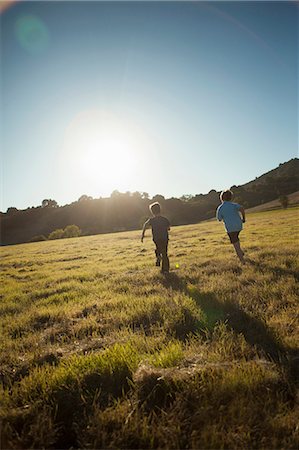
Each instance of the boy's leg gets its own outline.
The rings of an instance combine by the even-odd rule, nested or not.
[[[162,241],[161,244],[160,248],[162,256],[162,272],[169,272],[169,265],[168,250],[168,241]]]
[[[230,232],[232,233],[228,233],[232,244],[233,244],[235,250],[238,257],[242,264],[244,264],[245,263],[244,258],[244,253],[242,249],[241,248],[239,238],[239,232]]]
[[[240,241],[238,241],[233,244],[238,257],[239,257],[239,258],[242,263],[246,262],[244,260],[244,253],[241,248],[240,245]]]
[[[161,260],[161,254],[158,243],[155,242],[156,247],[155,251],[156,259],[156,266],[160,266]]]

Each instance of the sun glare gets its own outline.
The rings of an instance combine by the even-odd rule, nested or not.
[[[125,185],[129,181],[137,166],[140,157],[141,135],[139,130],[131,124],[128,123],[111,114],[95,110],[81,112],[72,121],[65,132],[64,153],[68,160],[69,167],[81,178],[85,178],[88,182],[98,187],[99,192],[106,191],[111,191]]]

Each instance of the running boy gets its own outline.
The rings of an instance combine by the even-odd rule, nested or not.
[[[156,202],[148,206],[153,216],[144,223],[141,238],[141,242],[143,242],[145,231],[148,226],[152,227],[153,240],[156,246],[155,252],[156,256],[156,266],[160,266],[161,260],[162,258],[162,273],[169,273],[169,260],[167,252],[168,250],[168,232],[170,228],[170,223],[166,217],[161,216],[161,208],[160,203]]]
[[[242,264],[245,264],[244,257],[244,253],[240,246],[239,234],[242,229],[242,223],[245,223],[245,212],[244,208],[240,205],[236,203],[232,203],[231,201],[233,194],[230,190],[226,190],[221,192],[220,197],[222,204],[218,206],[216,214],[216,218],[220,221],[224,221],[225,228],[229,237],[230,241],[233,245],[235,249],[237,255]]]

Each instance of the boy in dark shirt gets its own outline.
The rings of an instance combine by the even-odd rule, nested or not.
[[[149,206],[153,217],[149,219],[144,223],[142,232],[141,241],[142,243],[144,237],[145,231],[148,226],[152,227],[153,240],[156,246],[155,252],[156,256],[156,266],[160,266],[161,260],[162,258],[162,273],[169,273],[169,260],[167,252],[168,250],[168,231],[170,228],[170,223],[166,217],[161,216],[161,208],[159,203],[155,202]]]

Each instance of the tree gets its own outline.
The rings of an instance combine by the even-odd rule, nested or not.
[[[68,238],[73,237],[77,237],[81,235],[81,231],[79,227],[76,225],[68,225],[63,231],[63,236],[61,237]]]
[[[14,207],[10,207],[8,208],[6,213],[9,215],[12,215],[18,212],[18,209]]]
[[[153,203],[154,202],[163,202],[165,201],[165,197],[163,195],[157,194],[152,198]]]
[[[84,194],[85,195],[83,195],[78,199],[78,203],[79,202],[85,201],[92,200],[94,199],[90,196]]]
[[[288,207],[289,201],[288,196],[284,195],[282,195],[279,197],[279,201],[281,204],[282,208],[286,209]]]
[[[48,239],[43,235],[36,235],[38,236],[33,236],[30,240],[30,242],[34,242],[45,241]]]
[[[51,207],[55,208],[58,207],[58,203],[54,200],[50,199],[44,199],[42,202],[42,206],[43,208],[47,207]]]
[[[192,194],[184,194],[186,195],[182,195],[180,198],[181,201],[186,202],[190,201],[191,200],[194,198]]]
[[[117,198],[121,196],[121,193],[117,190],[115,190],[111,193],[110,198]]]
[[[138,191],[136,191],[132,193],[132,197],[136,199],[139,199],[139,201],[142,197],[141,193]]]
[[[48,237],[49,240],[56,239],[69,238],[73,237],[77,237],[81,235],[82,233],[80,229],[77,225],[69,225],[62,229],[57,229],[50,233]]]
[[[62,229],[57,229],[55,230],[49,234],[48,239],[50,240],[59,239],[63,238],[64,230]]]

